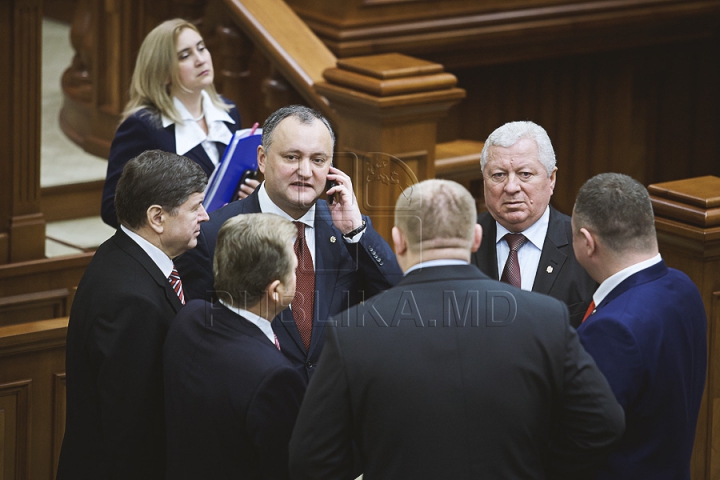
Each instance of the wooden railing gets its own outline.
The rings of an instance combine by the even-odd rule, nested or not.
[[[708,317],[708,364],[707,381],[699,418],[692,463],[692,479],[720,479],[720,452],[717,447],[720,443],[720,357],[720,260],[720,178],[715,176],[701,177],[650,185],[649,189],[655,213],[660,252],[667,264],[688,274],[700,290]]]

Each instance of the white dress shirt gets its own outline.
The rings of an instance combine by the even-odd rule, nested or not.
[[[449,266],[470,265],[467,261],[456,259],[437,259],[418,263],[412,266],[406,271],[404,275],[406,275],[411,272],[415,270],[419,270],[425,268],[435,267],[442,266]]]
[[[119,227],[134,241],[143,249],[158,267],[167,279],[170,275],[174,265],[172,260],[161,250],[157,247],[149,242],[141,236],[125,227],[123,224]]]
[[[521,289],[531,291],[533,286],[549,224],[550,210],[548,206],[542,216],[530,227],[521,233],[528,239],[518,251],[518,260],[520,268],[521,280]],[[512,233],[500,224],[496,222],[497,227],[496,244],[496,249],[498,265],[498,278],[502,278],[502,273],[509,255],[510,249],[507,243],[503,238],[507,233]]]
[[[216,167],[220,160],[215,141],[228,146],[232,137],[232,133],[227,126],[225,122],[234,124],[235,122],[227,112],[215,106],[206,92],[202,90],[202,107],[208,130],[207,135],[194,119],[185,106],[177,97],[173,97],[174,104],[183,122],[182,124],[175,124],[176,154],[183,155],[201,143],[213,163]],[[164,128],[175,123],[163,114],[162,123]]]
[[[627,278],[636,273],[652,266],[662,261],[661,255],[657,253],[657,255],[649,259],[642,261],[624,269],[614,274],[603,281],[593,295],[593,300],[596,306],[600,304],[608,294]]]
[[[275,335],[272,329],[271,322],[264,318],[250,311],[240,308],[233,307],[221,300],[220,303],[233,312],[241,316],[258,327],[270,341],[275,346]]]

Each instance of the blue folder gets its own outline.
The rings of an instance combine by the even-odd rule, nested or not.
[[[262,135],[262,129],[256,128],[251,136],[252,129],[245,129],[235,132],[220,163],[211,175],[203,204],[205,210],[209,212],[219,209],[231,201],[238,190],[239,184],[245,172],[258,170],[257,157],[257,147],[261,145]]]

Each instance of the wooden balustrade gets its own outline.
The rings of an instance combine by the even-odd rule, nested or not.
[[[720,479],[720,379],[720,332],[716,331],[720,324],[720,178],[713,175],[688,179],[655,184],[648,187],[656,217],[656,226],[661,254],[668,265],[684,272],[693,280],[700,290],[708,316],[708,365],[707,382],[700,413],[692,462],[692,480]]]
[[[68,318],[61,318],[0,327],[0,464],[3,478],[38,480],[55,478],[57,463],[65,425],[65,342]]]

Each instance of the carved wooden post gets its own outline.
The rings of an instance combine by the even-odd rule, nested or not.
[[[715,332],[720,318],[720,177],[706,176],[657,184],[648,186],[654,208],[660,251],[667,264],[688,274],[698,287],[702,295],[708,316],[708,370],[707,383],[699,417],[692,462],[692,480],[720,479],[720,332]]]
[[[138,49],[147,32],[157,24],[153,5],[141,0],[129,0],[121,2],[112,2],[101,0],[82,0],[78,4],[71,32],[72,43],[76,53],[73,63],[63,75],[64,102],[60,115],[60,125],[64,133],[72,140],[90,153],[106,158],[123,109],[127,101],[128,91]]]
[[[435,151],[437,124],[450,107],[465,97],[465,90],[456,87],[456,77],[444,72],[442,65],[399,54],[384,54],[338,60],[337,67],[324,71],[325,83],[316,84],[316,91],[327,98],[337,114],[334,120],[339,138],[337,148],[336,165],[351,175],[361,210],[370,215],[377,230],[389,241],[395,202],[404,188],[419,181],[435,177]]]
[[[42,0],[9,0],[0,4],[0,31],[4,32],[5,44],[0,53],[0,62],[9,69],[0,78],[0,142],[3,146],[3,154],[0,158],[0,264],[43,258],[45,243],[45,221],[40,209],[40,181],[41,43]]]

